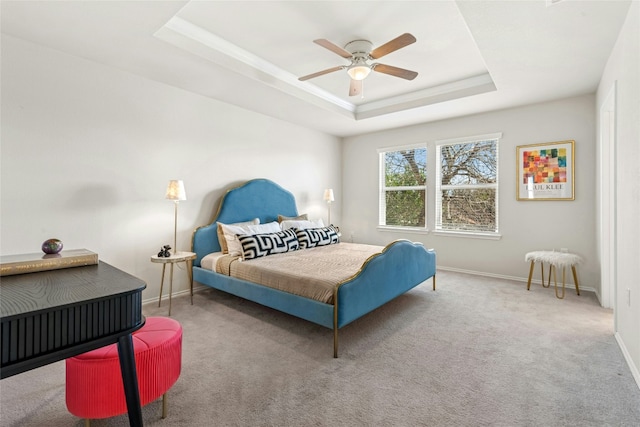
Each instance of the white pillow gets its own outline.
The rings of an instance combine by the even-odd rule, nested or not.
[[[243,234],[261,234],[276,233],[281,231],[280,224],[276,221],[274,221],[269,223],[263,224],[252,225],[248,225],[249,232]]]
[[[284,230],[291,228],[303,229],[316,228],[323,228],[324,226],[322,219],[318,219],[316,220],[285,220],[280,223],[281,228]]]
[[[259,218],[256,218],[250,221],[230,224],[226,224],[219,222],[217,223],[218,227],[218,238],[223,254],[240,255],[242,252],[242,247],[236,236],[238,234],[251,234],[248,227],[250,226],[259,224]]]

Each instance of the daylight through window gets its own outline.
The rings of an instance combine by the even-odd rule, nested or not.
[[[425,145],[405,147],[400,149],[396,148],[392,151],[379,151],[380,161],[380,195],[379,224],[385,226],[415,227],[426,228],[426,180],[427,150]]]
[[[436,219],[435,229],[439,231],[449,231],[479,233],[498,233],[498,143],[501,133],[465,139],[438,141],[436,148],[437,161],[436,204]]]

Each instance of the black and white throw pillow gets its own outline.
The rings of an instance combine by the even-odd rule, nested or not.
[[[302,229],[295,229],[301,249],[311,248],[318,246],[322,246],[339,243],[339,236],[337,231],[334,226],[327,226],[329,227]]]
[[[237,235],[243,250],[243,259],[247,260],[274,254],[298,250],[300,246],[298,240],[296,233],[293,229],[289,229],[280,232],[250,235]]]

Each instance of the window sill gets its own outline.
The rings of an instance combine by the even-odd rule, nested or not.
[[[378,225],[377,230],[384,232],[397,232],[419,234],[429,234],[446,237],[455,237],[470,238],[490,240],[500,240],[502,236],[497,233],[481,233],[453,231],[431,231],[427,228],[415,227],[408,227],[388,226]]]
[[[457,237],[470,238],[492,240],[500,240],[502,236],[497,233],[477,233],[469,232],[447,231],[433,231],[432,234],[434,235],[448,237]]]
[[[386,226],[380,225],[376,227],[379,231],[390,232],[401,232],[421,234],[428,234],[429,232],[428,228],[416,227],[408,227]]]

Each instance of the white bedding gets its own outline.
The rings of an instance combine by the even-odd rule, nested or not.
[[[209,254],[202,258],[201,263],[201,267],[208,270],[216,271],[216,265],[219,259],[224,256],[223,252],[215,252],[210,254]]]

